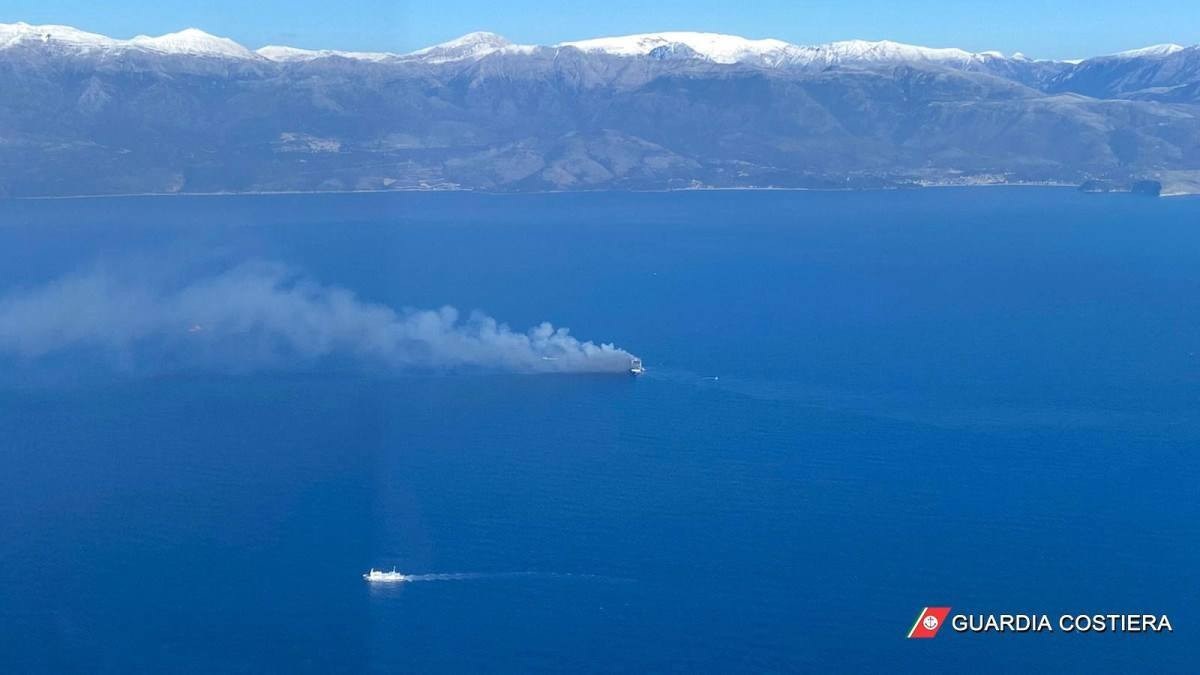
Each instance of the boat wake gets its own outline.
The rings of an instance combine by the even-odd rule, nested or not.
[[[536,572],[507,572],[485,573],[470,572],[454,573],[403,574],[395,572],[383,572],[373,571],[363,576],[368,582],[403,583],[446,581],[489,580],[530,578],[535,579],[608,579],[599,575],[568,573]]]
[[[514,575],[508,574],[467,573],[432,573],[428,574],[405,575],[408,582],[443,581],[474,580],[492,578],[501,578]]]

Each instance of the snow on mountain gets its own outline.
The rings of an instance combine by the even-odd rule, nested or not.
[[[963,61],[973,57],[970,53],[955,49],[930,49],[886,41],[872,42],[857,40],[838,42],[817,46],[802,46],[775,39],[749,39],[737,36],[712,33],[680,32],[665,32],[559,43],[558,47],[572,47],[587,52],[599,52],[620,56],[636,56],[649,54],[653,49],[678,44],[685,45],[702,57],[716,63],[726,64],[748,62],[755,62],[767,65],[880,61]]]
[[[1167,43],[1119,52],[1110,56],[1120,58],[1129,58],[1156,57],[1167,56],[1186,49],[1182,45]]]
[[[0,24],[0,50],[27,44],[52,44],[65,46],[80,51],[90,51],[114,48],[121,44],[121,41],[97,34],[86,32],[69,26],[55,25],[32,25],[23,22],[12,24]]]
[[[330,57],[337,57],[354,60],[377,62],[384,61],[399,57],[395,54],[384,52],[356,52],[333,50],[313,50],[274,45],[269,45],[256,50],[257,54],[272,61],[281,62],[301,62]]]
[[[813,46],[798,45],[775,39],[750,39],[732,35],[695,32],[665,32],[593,39],[560,43],[557,47],[572,47],[587,52],[629,57],[649,55],[654,50],[675,45],[684,45],[703,58],[720,64],[747,63],[774,67],[788,65],[824,65],[864,63],[920,62],[954,65],[989,59],[1005,59],[1004,55],[994,51],[977,54],[954,48],[931,48],[886,41],[848,40]]]
[[[495,53],[530,53],[537,47],[525,45],[515,45],[505,38],[494,33],[481,31],[467,34],[453,40],[405,54],[403,58],[436,64],[456,61],[477,59]]]
[[[800,49],[795,45],[776,39],[753,40],[737,36],[713,33],[691,32],[665,32],[593,39],[559,43],[557,47],[572,47],[585,52],[597,52],[620,56],[643,56],[658,48],[681,44],[686,46],[701,56],[717,63],[729,64],[753,60],[775,60],[785,58],[789,52]]]
[[[0,50],[21,47],[79,54],[133,51],[237,60],[267,60],[275,62],[303,62],[332,56],[355,60],[377,62],[392,60],[436,64],[478,60],[493,54],[529,54],[541,49],[575,49],[588,53],[625,57],[656,57],[701,58],[717,64],[742,63],[765,67],[852,65],[857,64],[922,63],[962,68],[1001,63],[1032,63],[1020,52],[1010,57],[994,50],[976,53],[954,48],[932,48],[887,41],[848,40],[813,46],[799,45],[776,39],[753,39],[732,35],[702,32],[660,32],[562,42],[551,47],[515,44],[492,32],[474,32],[443,43],[401,55],[383,52],[361,52],[303,49],[272,44],[253,51],[228,38],[218,37],[194,28],[155,37],[141,35],[127,40],[115,39],[64,25],[0,24]],[[1186,48],[1175,44],[1161,44],[1099,58],[1111,60],[1168,57]]]
[[[180,54],[238,59],[256,59],[255,53],[230,39],[214,36],[196,28],[188,28],[181,31],[154,37],[140,35],[125,42],[128,46],[161,53]]]
[[[831,43],[814,47],[818,51],[830,55],[829,62],[836,63],[878,62],[925,62],[949,64],[964,64],[980,58],[1004,58],[999,52],[987,52],[976,54],[955,48],[932,48],[905,44],[885,40],[879,41],[850,40]]]
[[[140,35],[128,40],[121,40],[60,25],[32,25],[26,23],[0,24],[0,50],[24,46],[51,48],[79,54],[134,51],[232,59],[259,59],[256,54],[230,39],[214,36],[198,29],[192,28],[155,37]]]
[[[663,54],[685,54],[720,64],[746,63],[769,67],[814,65],[912,63],[934,64],[960,68],[999,62],[1036,63],[1020,51],[1008,56],[999,51],[971,52],[956,48],[935,48],[888,41],[847,40],[818,45],[799,45],[776,39],[752,39],[734,35],[704,32],[669,31],[560,42],[549,49],[573,48],[588,53],[625,57],[651,57]],[[540,47],[514,44],[494,33],[475,32],[454,40],[406,54],[405,59],[434,63],[479,59],[494,53],[530,53]],[[1152,58],[1169,56],[1187,48],[1175,44],[1163,44],[1122,52],[1105,58]],[[1080,60],[1063,61],[1058,63],[1073,64]]]
[[[254,53],[231,41],[193,29],[155,38],[112,39],[67,26],[0,25],[0,109],[0,177],[0,197],[143,192],[254,192],[271,190],[466,189],[497,191],[711,187],[895,187],[934,183],[1078,182],[1098,176],[1114,186],[1168,176],[1178,190],[1200,181],[1195,141],[1200,135],[1200,48],[1154,47],[1135,57],[1102,57],[1075,66],[979,52],[857,40],[810,46],[708,33],[656,33],[536,47],[516,45],[492,33],[475,33],[407,55],[383,56],[379,64],[358,60],[377,56],[272,46]]]

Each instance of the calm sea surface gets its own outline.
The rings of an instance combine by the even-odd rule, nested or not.
[[[345,356],[258,368],[172,368],[133,354],[57,353],[36,361],[0,354],[0,670],[7,672],[497,672],[564,671],[743,672],[834,671],[1194,670],[1200,647],[1200,200],[1081,194],[1067,190],[998,188],[867,193],[711,193],[502,196],[435,194],[141,198],[0,202],[0,296],[101,266],[201,276],[250,260],[283,263],[318,281],[394,307],[481,309],[520,330],[549,319],[582,338],[616,343],[646,360],[644,377],[396,371]],[[904,640],[919,609],[944,604],[961,613],[1166,613],[1174,634],[941,634],[936,640]],[[445,577],[370,589],[359,575],[371,566]]]

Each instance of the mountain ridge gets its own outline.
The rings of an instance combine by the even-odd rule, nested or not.
[[[711,58],[718,63],[735,63],[737,55],[760,56],[766,52],[783,51],[815,53],[826,52],[850,59],[891,61],[906,60],[950,60],[972,58],[994,58],[1070,64],[1074,60],[1030,59],[1019,51],[1008,56],[997,50],[973,52],[955,47],[931,47],[886,40],[850,39],[810,45],[790,42],[775,38],[748,38],[732,34],[691,31],[667,31],[569,40],[547,45],[517,44],[498,34],[486,31],[475,31],[444,42],[407,52],[390,52],[303,48],[284,45],[267,45],[253,50],[229,38],[217,36],[193,26],[159,36],[140,35],[127,39],[115,38],[69,26],[52,24],[39,25],[17,22],[8,24],[0,23],[0,51],[20,41],[60,42],[98,49],[142,48],[168,53],[223,56],[242,59],[267,58],[262,51],[327,56],[411,59],[470,46],[475,48],[461,52],[461,59],[477,58],[508,49],[523,52],[539,49],[570,48],[626,56],[644,56],[657,47],[675,44],[687,45],[699,55]],[[1196,47],[1165,43],[1087,58],[1164,56]]]
[[[925,48],[885,41],[846,41],[811,47],[707,33],[655,33],[545,46],[517,45],[493,33],[481,32],[405,54],[263,47],[255,51],[197,30],[119,40],[65,26],[0,25],[0,195],[16,196],[139,193],[440,189],[509,191],[712,188],[861,188],[955,184],[1044,183],[1087,185],[1089,189],[1121,189],[1156,181],[1169,193],[1200,190],[1200,48],[1163,45],[1069,63],[988,52]]]

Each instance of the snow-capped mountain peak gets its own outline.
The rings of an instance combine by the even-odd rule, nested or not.
[[[199,29],[191,28],[155,37],[140,35],[128,40],[121,40],[60,25],[32,25],[25,23],[0,24],[0,49],[22,46],[41,46],[73,53],[140,51],[157,53],[233,59],[259,59],[256,54],[230,39],[211,35]]]
[[[129,40],[127,44],[133,47],[165,53],[199,56],[210,56],[239,59],[256,59],[256,54],[231,39],[215,36],[195,28],[188,28],[180,31],[155,37],[140,35]]]
[[[402,55],[384,52],[363,52],[303,49],[272,44],[253,51],[232,40],[192,28],[154,37],[141,35],[124,41],[64,25],[0,24],[0,50],[17,49],[56,54],[81,55],[136,52],[231,60],[302,62],[331,57],[377,62],[415,62],[433,64],[476,61],[494,54],[525,54],[566,49],[625,58],[646,57],[656,59],[699,59],[718,64],[745,64],[767,68],[914,63],[983,70],[1008,67],[1001,64],[1034,63],[1020,52],[1007,56],[997,51],[971,52],[955,48],[931,48],[890,41],[847,40],[818,45],[799,45],[773,38],[755,39],[721,33],[673,31],[567,41],[548,47],[515,44],[495,33],[480,31]],[[1164,58],[1189,48],[1174,44],[1160,44],[1101,57],[1096,60]],[[1078,61],[1061,61],[1064,66]]]
[[[426,49],[456,49],[463,48],[467,49],[480,48],[501,48],[513,44],[506,38],[493,32],[483,31],[475,31]]]
[[[407,59],[414,59],[429,63],[441,63],[464,60],[478,59],[491,54],[501,52],[511,53],[532,51],[536,47],[514,44],[502,36],[491,32],[480,31],[467,34],[455,39],[409,53],[403,56]]]
[[[559,43],[557,47],[571,47],[586,52],[598,52],[618,56],[643,56],[659,48],[675,45],[684,45],[700,56],[716,63],[728,64],[781,56],[796,46],[777,39],[750,39],[738,36],[703,32],[662,32],[613,37],[599,38]]]
[[[1163,56],[1167,56],[1186,49],[1183,46],[1171,43],[1166,43],[1151,46],[1119,52],[1112,55],[1113,57],[1124,58],[1158,57]]]
[[[800,45],[773,38],[754,39],[734,35],[706,32],[668,31],[567,41],[553,45],[548,49],[576,49],[586,53],[625,57],[643,57],[660,58],[664,55],[703,59],[718,64],[749,64],[764,67],[851,65],[921,63],[957,68],[996,67],[998,62],[1029,64],[1036,61],[1018,51],[1009,56],[995,50],[972,52],[957,48],[939,48],[907,44],[888,40],[845,40],[816,45]],[[495,33],[477,32],[468,34],[454,40],[406,54],[403,58],[433,63],[479,59],[494,53],[529,53],[540,47],[513,44]],[[1176,44],[1161,44],[1119,53],[1107,58],[1151,58],[1168,56],[1187,48]],[[1061,60],[1064,65],[1078,62]]]
[[[81,50],[96,50],[110,48],[119,45],[120,41],[98,34],[86,32],[69,26],[57,25],[36,25],[21,22],[12,24],[0,24],[0,50],[26,43],[59,44]]]
[[[977,55],[960,49],[923,47],[887,41],[848,40],[813,46],[798,45],[775,39],[750,39],[733,35],[691,32],[665,32],[593,39],[560,43],[558,47],[572,47],[586,52],[625,56],[641,56],[670,45],[685,45],[702,58],[719,64],[750,63],[767,66],[885,62],[923,62],[960,64],[983,58],[1004,58],[1000,52],[987,52]]]

